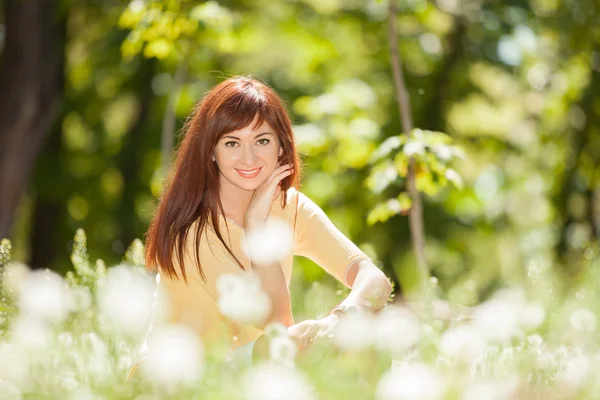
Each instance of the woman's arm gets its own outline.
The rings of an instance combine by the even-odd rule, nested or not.
[[[347,273],[346,282],[351,289],[350,293],[346,299],[340,303],[336,309],[341,306],[344,307],[355,307],[360,311],[376,311],[385,305],[392,291],[392,287],[389,280],[383,272],[378,268],[369,259],[365,259],[357,262],[350,266]]]
[[[253,271],[257,274],[261,282],[261,286],[271,301],[271,314],[259,328],[263,328],[273,322],[279,322],[288,327],[294,324],[291,307],[290,295],[282,269],[279,263],[263,265],[252,262]]]

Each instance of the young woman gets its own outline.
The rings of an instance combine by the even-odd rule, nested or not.
[[[173,321],[191,326],[204,339],[226,335],[233,348],[254,342],[268,323],[278,321],[288,327],[288,333],[304,348],[316,337],[330,331],[337,321],[338,316],[351,308],[375,310],[385,304],[392,290],[389,281],[364,253],[337,229],[318,206],[298,190],[301,167],[289,116],[277,94],[268,86],[250,77],[234,77],[219,84],[207,93],[188,119],[166,189],[147,233],[146,244],[146,261],[149,268],[158,270],[169,297]],[[350,295],[326,318],[295,323],[290,306],[289,285],[292,273],[293,255],[307,256],[340,281],[352,289]],[[244,325],[229,321],[219,313],[216,283],[219,276],[225,273],[244,273],[255,272],[272,303],[272,313],[263,326]],[[241,244],[245,233],[255,229],[271,217],[278,217],[288,222],[293,231],[293,253],[280,263],[261,265],[249,260],[242,250]]]

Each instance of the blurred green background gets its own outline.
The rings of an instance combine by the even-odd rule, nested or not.
[[[366,222],[371,209],[403,192],[404,179],[395,172],[374,168],[373,154],[380,144],[401,131],[390,64],[387,2],[371,0],[134,1],[96,0],[4,0],[0,20],[0,235],[13,239],[14,257],[36,268],[49,267],[62,273],[70,268],[69,254],[76,228],[85,228],[91,255],[115,265],[133,239],[143,237],[162,189],[161,136],[173,137],[175,143],[187,115],[206,90],[231,75],[252,74],[274,87],[288,105],[306,168],[301,190],[323,207],[334,223],[376,261],[402,292],[415,285],[417,271],[411,249],[408,222],[404,211],[371,225]],[[463,187],[443,187],[436,181],[423,197],[427,262],[450,300],[473,305],[501,284],[517,281],[538,268],[555,267],[565,279],[578,276],[578,261],[600,234],[600,6],[595,0],[400,0],[397,16],[398,40],[416,128],[447,133],[464,154],[450,165],[462,177]],[[311,282],[331,279],[318,266],[300,259],[295,282],[306,289]],[[328,296],[312,286],[314,296]]]

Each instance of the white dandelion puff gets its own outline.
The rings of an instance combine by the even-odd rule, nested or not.
[[[376,395],[376,400],[435,400],[442,399],[445,393],[446,388],[446,384],[443,378],[437,371],[426,365],[418,363],[403,365],[393,370],[388,372],[382,377],[377,386]]]
[[[188,328],[181,326],[168,326],[155,329],[148,335],[146,356],[140,365],[140,370],[147,379],[157,385],[167,388],[171,388],[183,385],[192,384],[200,378],[203,372],[203,359],[204,353],[202,345],[198,337]]]
[[[19,304],[19,308],[22,314],[30,317],[37,318],[49,323],[57,323],[61,322],[67,317],[69,309],[69,303],[68,288],[62,278],[57,274],[48,270],[36,271],[28,273],[20,285]]]
[[[307,379],[298,370],[278,364],[270,363],[265,363],[252,368],[246,377],[245,390],[246,400],[310,400],[317,399],[314,390],[310,385]]]
[[[151,323],[156,286],[153,279],[143,269],[122,265],[111,268],[108,272],[106,277],[98,282],[98,290],[97,295],[100,312],[107,318],[109,325],[126,335],[138,338],[146,334]]]
[[[261,324],[267,319],[271,312],[271,304],[270,299],[266,293],[262,290],[259,277],[251,273],[241,273],[239,274],[221,274],[217,281],[217,288],[219,296],[218,301],[219,311],[225,316],[234,321],[246,324]]]
[[[242,242],[242,249],[249,259],[261,265],[269,265],[283,260],[292,254],[293,242],[293,233],[289,224],[284,220],[277,218],[269,218],[263,225],[247,232]]]

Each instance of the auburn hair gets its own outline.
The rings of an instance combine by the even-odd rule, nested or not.
[[[226,134],[249,126],[256,119],[255,128],[266,121],[277,133],[283,152],[279,159],[282,164],[292,163],[294,169],[292,174],[281,181],[282,208],[287,202],[287,188],[298,187],[301,168],[301,163],[295,144],[290,117],[281,99],[272,88],[252,77],[238,76],[227,79],[209,90],[193,110],[184,125],[182,138],[174,159],[165,188],[146,234],[146,267],[151,270],[158,269],[171,278],[182,278],[187,282],[184,258],[186,240],[192,224],[197,221],[194,251],[197,268],[202,278],[206,280],[201,264],[199,250],[201,237],[205,230],[209,218],[216,235],[242,270],[246,269],[225,242],[221,234],[218,221],[224,212],[219,196],[219,173],[217,165],[211,158],[219,140]],[[177,257],[180,271],[176,271],[173,257]]]

